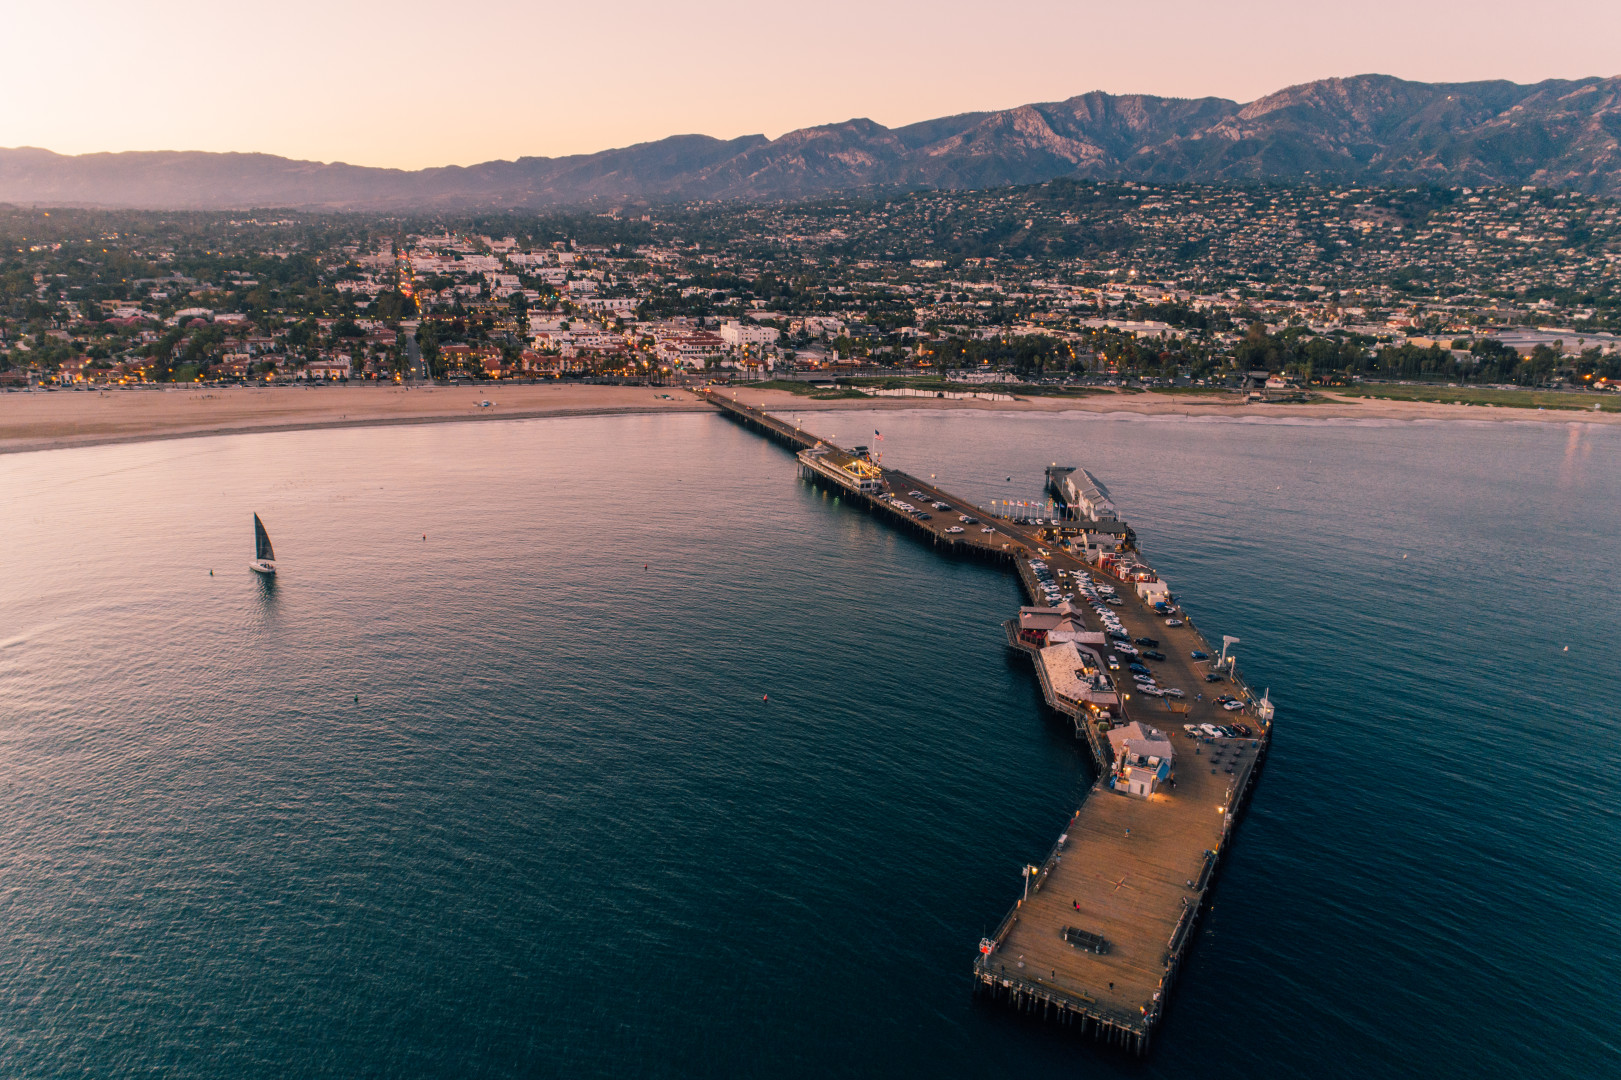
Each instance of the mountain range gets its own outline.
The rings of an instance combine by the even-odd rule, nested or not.
[[[772,140],[758,134],[729,140],[687,134],[600,153],[553,158],[535,157],[410,171],[312,162],[254,153],[134,152],[66,156],[35,148],[0,149],[0,203],[171,209],[241,209],[255,207],[397,211],[638,203],[699,199],[781,200],[873,188],[984,188],[1064,177],[1175,182],[1311,181],[1325,183],[1533,184],[1621,197],[1621,77],[1553,80],[1527,85],[1496,81],[1442,84],[1365,75],[1301,83],[1246,104],[1220,98],[1185,99],[1092,92],[1057,102],[945,117],[891,129],[864,118],[797,130]]]

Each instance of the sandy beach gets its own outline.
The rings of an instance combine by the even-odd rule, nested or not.
[[[693,393],[679,388],[602,386],[557,383],[435,387],[360,386],[202,388],[177,387],[80,391],[37,391],[0,394],[0,454],[109,443],[336,426],[368,426],[584,415],[702,411],[708,408]],[[1235,396],[1110,393],[1078,398],[1029,398],[1007,401],[894,398],[814,400],[782,391],[744,386],[734,390],[743,400],[777,411],[803,413],[829,410],[970,409],[987,411],[1104,412],[1211,417],[1270,417],[1619,423],[1621,414],[1472,406],[1331,397],[1316,404],[1245,404]]]

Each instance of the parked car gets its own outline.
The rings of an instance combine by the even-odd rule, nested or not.
[[[1213,672],[1207,672],[1204,677],[1205,681],[1209,683],[1217,683],[1225,681],[1225,677],[1219,673]]]
[[[1193,650],[1191,653],[1191,658],[1197,661],[1209,659],[1209,654],[1200,650]]]
[[[1159,646],[1159,641],[1155,638],[1143,636],[1135,638],[1135,643],[1142,646],[1155,647]]]
[[[1179,627],[1185,624],[1183,620],[1178,618],[1171,618],[1166,620],[1165,625],[1169,627]]]
[[[1145,658],[1156,661],[1161,662],[1165,661],[1166,655],[1156,650],[1150,649],[1144,651],[1142,654]]]

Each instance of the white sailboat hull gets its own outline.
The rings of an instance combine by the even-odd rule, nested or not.
[[[274,562],[267,560],[253,560],[248,564],[250,569],[255,572],[265,576],[274,576],[276,573],[276,567]]]

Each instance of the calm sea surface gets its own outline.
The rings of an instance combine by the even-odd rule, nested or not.
[[[1621,429],[1572,424],[1246,423],[919,412],[818,414],[807,425],[854,443],[883,428],[885,458],[980,500],[1037,496],[1046,464],[1086,464],[1110,485],[1146,551],[1207,630],[1240,635],[1240,664],[1278,703],[1278,738],[1151,1059],[1140,1064],[970,1000],[973,947],[1015,898],[1020,865],[1043,854],[1092,780],[1083,753],[1041,707],[1027,664],[1007,657],[999,626],[1021,599],[1005,571],[947,559],[799,481],[788,454],[716,416],[682,415],[317,431],[0,456],[0,1075],[29,1077],[397,1077],[885,1075],[1592,1077],[1618,1068],[1621,868]],[[284,572],[270,587],[249,573],[252,511],[264,516]]]

